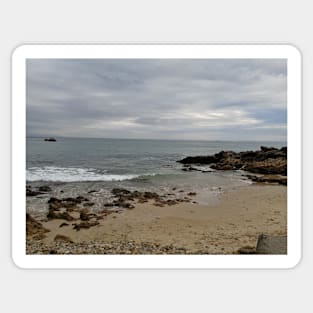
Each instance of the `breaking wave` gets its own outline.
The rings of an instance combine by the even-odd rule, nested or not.
[[[31,182],[36,181],[42,181],[65,182],[93,181],[117,181],[130,180],[139,177],[143,175],[130,175],[132,174],[124,175],[108,174],[104,171],[100,171],[92,168],[75,168],[73,167],[69,168],[49,166],[43,167],[32,167],[26,170],[26,177],[27,181]]]

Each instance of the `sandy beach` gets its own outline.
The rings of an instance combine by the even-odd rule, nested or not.
[[[59,219],[54,219],[42,222],[42,226],[48,230],[45,234],[45,238],[39,240],[27,239],[27,253],[108,253],[112,254],[127,253],[169,253],[204,254],[229,254],[238,253],[238,249],[245,247],[255,247],[259,234],[287,236],[287,186],[255,183],[216,195],[216,199],[205,205],[196,203],[198,195],[194,195],[192,201],[180,203],[173,205],[157,206],[151,201],[144,203],[134,202],[134,208],[120,211],[108,215],[98,221],[98,225],[85,229],[75,230],[73,226],[75,222],[70,222]],[[74,212],[73,216],[78,218],[80,214]],[[67,225],[60,227],[65,221]]]

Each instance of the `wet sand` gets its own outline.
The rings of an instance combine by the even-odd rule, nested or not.
[[[287,187],[279,185],[253,184],[219,194],[217,200],[206,205],[191,203],[180,203],[176,205],[160,207],[154,206],[152,202],[140,204],[136,202],[134,209],[111,214],[99,221],[99,225],[78,231],[74,230],[69,221],[69,226],[59,228],[63,221],[56,219],[42,223],[44,227],[50,230],[41,242],[51,247],[54,243],[55,235],[61,235],[68,236],[75,243],[94,243],[109,244],[113,242],[133,242],[138,244],[146,242],[163,246],[170,245],[179,248],[184,248],[187,253],[228,254],[237,253],[238,249],[245,246],[255,247],[258,236],[262,233],[270,235],[287,235]],[[193,200],[198,200],[196,195]]]

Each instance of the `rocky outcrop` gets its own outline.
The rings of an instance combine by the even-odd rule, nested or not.
[[[217,170],[235,170],[242,169],[250,172],[264,174],[272,174],[287,175],[287,146],[280,149],[261,146],[260,150],[256,151],[235,152],[233,151],[222,151],[210,156],[199,156],[187,157],[176,162],[184,164],[210,165],[211,168]]]

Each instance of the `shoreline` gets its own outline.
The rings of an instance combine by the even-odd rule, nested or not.
[[[216,194],[217,200],[207,204],[192,203],[199,195],[190,196],[191,200],[170,205],[156,206],[154,198],[140,204],[138,199],[133,202],[134,207],[130,209],[116,210],[98,219],[96,224],[87,229],[74,229],[76,221],[68,221],[60,219],[53,219],[46,221],[41,221],[43,227],[49,230],[41,239],[27,238],[26,246],[28,254],[56,253],[67,254],[170,254],[233,254],[243,247],[255,247],[259,235],[263,233],[275,236],[287,236],[287,186],[269,184],[253,183],[253,184]],[[91,212],[90,208],[85,208],[85,212]],[[75,211],[75,218],[80,219]],[[60,227],[63,222],[66,226]]]

